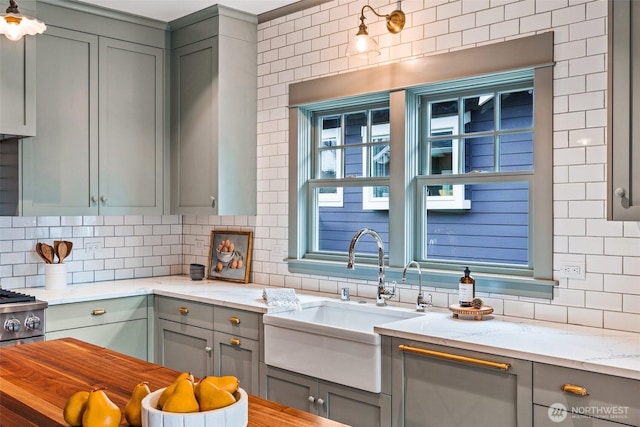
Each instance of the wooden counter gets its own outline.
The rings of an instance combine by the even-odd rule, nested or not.
[[[0,426],[6,427],[47,426],[67,426],[63,418],[63,409],[68,397],[76,391],[85,390],[89,391],[95,386],[105,386],[108,397],[123,410],[135,385],[142,381],[148,381],[150,389],[154,391],[170,384],[179,373],[170,369],[77,340],[66,338],[11,347],[0,348]],[[315,415],[249,395],[249,427],[339,427],[345,425]],[[122,425],[127,425],[123,415]]]

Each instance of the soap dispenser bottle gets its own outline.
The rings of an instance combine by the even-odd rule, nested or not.
[[[472,307],[472,301],[475,297],[475,280],[470,274],[470,270],[467,266],[464,271],[464,275],[460,277],[459,284],[459,305],[462,307]]]

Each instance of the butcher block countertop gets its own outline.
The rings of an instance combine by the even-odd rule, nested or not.
[[[123,410],[135,385],[142,381],[148,381],[150,389],[154,391],[171,383],[179,373],[170,369],[71,338],[65,338],[10,347],[0,348],[0,425],[9,427],[44,426],[67,426],[63,418],[63,409],[68,397],[77,391],[84,390],[90,391],[93,387],[105,386],[108,397]],[[249,427],[337,427],[345,425],[315,415],[249,395]],[[122,426],[127,425],[123,415]]]

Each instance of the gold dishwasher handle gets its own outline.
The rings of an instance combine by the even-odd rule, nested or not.
[[[189,313],[189,309],[186,307],[181,307],[180,306],[179,311],[182,315],[185,315]]]
[[[93,309],[91,313],[91,314],[95,316],[100,315],[106,314],[106,309]]]
[[[503,363],[474,358],[447,353],[425,349],[404,345],[399,345],[399,349],[402,351],[442,359],[477,365],[497,369],[504,371],[508,371],[511,366],[509,363]]]
[[[572,394],[579,396],[586,396],[590,394],[586,388],[586,387],[581,386],[572,384],[564,384],[561,388],[564,392]]]
[[[239,325],[241,322],[241,320],[237,317],[233,316],[235,317],[229,317],[229,320],[231,324]]]

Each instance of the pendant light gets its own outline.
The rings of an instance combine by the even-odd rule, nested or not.
[[[15,0],[9,0],[10,6],[6,9],[6,13],[0,13],[0,34],[4,34],[9,40],[15,41],[19,40],[25,35],[33,35],[43,33],[46,29],[46,25],[41,21],[35,18],[21,13]]]
[[[364,59],[380,55],[380,51],[377,42],[367,34],[367,27],[364,23],[365,17],[364,12],[366,8],[370,9],[376,16],[385,18],[387,29],[390,33],[395,34],[399,33],[403,28],[406,20],[405,13],[398,9],[386,15],[378,14],[370,5],[365,5],[361,10],[359,30],[348,46],[346,52],[346,56],[356,56]]]

